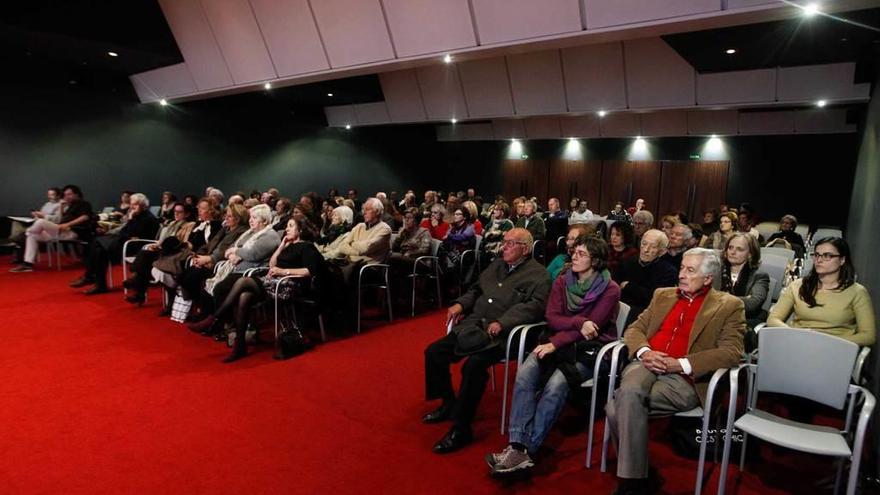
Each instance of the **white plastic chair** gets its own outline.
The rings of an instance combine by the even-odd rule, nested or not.
[[[121,258],[121,262],[123,274],[123,281],[128,279],[127,269],[129,264],[134,262],[137,252],[145,247],[158,241],[155,239],[128,239],[123,245]],[[134,255],[129,255],[129,246],[139,246]],[[110,273],[110,288],[113,288],[112,279],[112,264],[108,269],[108,273]],[[123,286],[123,294],[128,295],[128,289]],[[146,299],[146,292],[145,294],[145,301]]]
[[[790,262],[794,261],[796,255],[795,251],[790,249],[779,247],[761,247],[761,256],[762,258],[768,255],[775,255],[784,257],[788,258],[789,263]]]
[[[869,420],[875,406],[875,397],[864,388],[850,383],[860,350],[855,343],[819,332],[785,327],[765,327],[759,334],[760,362],[743,365],[731,371],[730,379],[731,389],[718,492],[723,495],[726,488],[726,479],[732,430],[737,427],[743,434],[740,461],[740,472],[744,469],[746,442],[750,434],[774,444],[800,451],[838,458],[838,465],[834,493],[838,492],[845,460],[851,461],[846,494],[854,495],[856,490],[864,438]],[[844,430],[829,427],[796,422],[776,416],[757,407],[758,392],[782,393],[809,399],[841,411],[846,409]],[[749,380],[746,413],[734,422],[737,399],[739,369],[745,369],[754,379]],[[861,402],[856,429],[852,432],[854,408]]]
[[[766,240],[773,234],[779,231],[779,222],[762,222],[755,226],[755,228],[761,237]]]
[[[813,243],[817,242],[822,239],[828,237],[843,237],[843,233],[842,230],[834,228],[820,228],[815,231],[812,237]]]
[[[522,364],[527,356],[525,349],[526,341],[528,335],[532,330],[546,327],[546,322],[533,323],[535,324],[520,325],[512,329],[508,337],[505,354],[503,361],[504,365],[504,375],[502,405],[501,422],[501,434],[504,435],[506,427],[509,381],[509,375],[510,353],[513,340],[518,333],[519,336],[517,358],[516,364],[518,368]],[[494,368],[493,370],[493,391],[494,389]]]
[[[778,287],[779,281],[773,277],[770,277],[769,282],[767,296],[762,306],[762,310],[769,312],[771,308],[773,303],[772,296],[775,292]]]
[[[776,279],[779,283],[775,290],[768,292],[772,301],[776,301],[779,297],[784,284],[786,271],[789,266],[789,262],[788,258],[774,254],[762,255],[760,268],[769,275],[771,279]]]

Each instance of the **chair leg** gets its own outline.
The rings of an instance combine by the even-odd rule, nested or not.
[[[495,392],[496,390],[496,366],[492,364],[491,381],[492,391]]]
[[[384,268],[385,276],[385,289],[387,302],[388,306],[389,322],[393,322],[393,310],[391,290],[390,282],[389,277],[389,268]]]
[[[591,468],[592,462],[592,447],[594,435],[594,428],[596,408],[598,398],[597,397],[597,392],[599,384],[598,379],[598,375],[594,373],[593,384],[591,392],[591,399],[590,416],[588,426],[587,453],[585,463],[586,468]]]
[[[127,264],[125,258],[125,253],[123,253],[122,260],[122,269],[123,277],[122,275],[123,282],[128,279],[127,268]],[[123,284],[123,293],[126,297],[128,294],[128,289]],[[113,269],[112,268],[112,264],[108,267],[108,271]]]
[[[502,405],[501,424],[500,431],[501,435],[505,435],[507,416],[508,385],[509,381],[509,358],[504,361],[504,371],[503,390]],[[492,375],[493,379],[493,391],[494,389],[494,364],[493,367],[493,371]]]
[[[359,334],[361,330],[361,279],[359,273],[358,277],[357,296],[357,324],[356,333]]]
[[[439,267],[435,262],[435,277],[437,296],[437,300],[438,308],[442,308],[442,300],[441,289],[440,278]]]
[[[414,317],[415,315],[415,300],[416,286],[416,282],[417,278],[414,272],[412,279],[412,288],[411,309],[411,316]]]
[[[324,323],[322,314],[319,309],[318,312],[318,320],[320,332],[321,334],[322,342],[326,342],[327,340],[326,336]]]

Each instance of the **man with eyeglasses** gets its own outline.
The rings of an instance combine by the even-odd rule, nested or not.
[[[656,289],[663,287],[671,287],[675,285],[677,269],[667,262],[661,259],[666,252],[669,241],[666,235],[660,230],[653,229],[647,231],[641,239],[639,257],[632,256],[623,261],[615,274],[615,281],[621,286],[621,302],[628,304],[631,308],[628,318],[627,324],[631,323],[649,304]]]
[[[637,243],[639,243],[646,232],[653,227],[654,217],[650,211],[646,210],[639,210],[633,214],[633,228]]]
[[[660,480],[650,481],[648,458],[648,418],[689,410],[704,404],[709,380],[715,370],[736,365],[742,354],[746,322],[743,302],[736,296],[712,289],[712,281],[720,269],[721,261],[713,249],[694,248],[684,253],[676,288],[663,288],[656,291],[648,307],[626,331],[623,336],[632,361],[623,371],[620,386],[606,406],[608,426],[618,447],[617,475],[619,484],[614,494],[627,495],[654,493]]]
[[[453,426],[433,447],[434,453],[449,453],[465,446],[472,441],[471,424],[489,378],[488,368],[503,359],[508,332],[518,325],[536,322],[542,320],[550,290],[550,280],[544,267],[529,256],[533,240],[527,229],[515,228],[505,233],[501,257],[495,259],[481,274],[478,282],[454,302],[448,311],[448,321],[454,326],[446,336],[429,345],[425,351],[426,396],[427,400],[442,399],[441,406],[422,417],[424,423],[437,423],[447,420],[453,420]],[[457,398],[454,391],[450,371],[451,364],[463,360],[461,384]]]

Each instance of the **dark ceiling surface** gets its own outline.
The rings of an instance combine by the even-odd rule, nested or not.
[[[842,13],[833,16],[819,15],[772,22],[668,35],[662,38],[701,73],[705,73],[845,62],[858,62],[861,73],[876,60],[880,51],[880,8]],[[725,53],[729,49],[735,49],[736,53],[730,55]]]

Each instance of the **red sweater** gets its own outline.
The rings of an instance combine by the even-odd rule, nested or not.
[[[432,227],[430,219],[425,219],[421,222],[420,226],[426,228],[430,233],[433,238],[439,240],[444,240],[448,230],[449,230],[450,224],[446,222],[440,222],[436,227]]]
[[[674,358],[682,358],[687,355],[690,335],[693,325],[708,292],[708,287],[698,293],[694,298],[690,299],[679,290],[677,292],[679,299],[667,315],[657,332],[649,340],[649,344],[652,350],[664,352]]]

